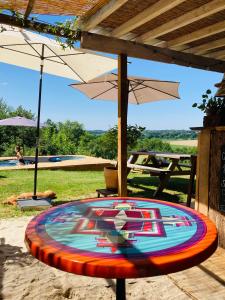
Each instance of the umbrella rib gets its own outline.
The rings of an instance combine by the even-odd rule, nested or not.
[[[141,80],[143,82],[147,81],[152,82],[156,82],[165,83],[163,82],[168,83],[179,83],[181,82],[170,81],[162,80],[150,79],[146,79],[148,78],[144,79],[143,78],[141,79],[133,78],[129,79],[135,82],[137,82],[138,79],[138,81]]]
[[[46,57],[43,58],[47,60],[48,61],[49,61],[60,64],[64,65],[68,65],[66,66],[71,69],[84,83],[85,81],[81,78],[82,77],[78,75],[80,74],[78,74],[58,55],[50,48],[45,44],[37,43],[31,43],[33,44],[29,43],[26,39],[25,41],[27,44],[28,45],[39,55],[37,56],[30,54],[31,55],[34,57],[38,57],[41,58],[41,56],[38,52],[38,51],[32,46],[36,44],[37,45],[44,45],[46,47],[55,54],[55,56],[56,57],[58,57],[63,62],[58,62],[50,59]],[[54,56],[52,56],[50,57],[54,57]],[[26,54],[28,53],[23,53]],[[16,51],[15,49],[14,51]],[[80,54],[82,54],[81,52]]]
[[[85,84],[86,82],[71,66],[70,66],[58,55],[49,47],[47,47],[49,46],[45,44],[46,47],[56,55],[56,57],[57,57],[70,69],[80,78],[80,80],[84,82]]]
[[[129,93],[133,92],[133,94],[137,103],[137,104],[141,104],[138,102],[138,99],[135,93],[135,89],[134,91],[135,86],[133,89],[131,82],[130,83],[131,87],[132,87],[130,91],[129,92]]]
[[[2,46],[1,44],[0,48],[15,52],[23,54],[34,57],[39,58],[41,57],[39,56],[37,56],[33,54],[31,54],[21,51],[9,48],[5,46]]]
[[[152,89],[161,93],[163,93],[170,96],[174,97],[178,99],[179,99],[181,98],[174,95],[160,90],[156,88],[154,88],[150,86],[148,86],[143,83],[139,84],[145,86],[142,88],[136,89],[138,90],[146,88],[148,88]]]
[[[104,94],[105,93],[106,93],[116,87],[114,86],[110,88],[109,89],[104,91],[97,95],[93,97],[90,98],[93,99],[94,99]]]
[[[105,81],[112,85],[114,86],[112,87],[116,87],[114,88],[118,89],[118,84],[116,84],[111,81]],[[115,81],[115,80],[114,79],[114,81]]]
[[[37,45],[42,45],[46,46],[46,44],[36,43],[30,43],[26,40],[25,40],[28,45],[40,56],[37,57],[41,58],[41,56],[38,52],[38,51],[32,46],[36,44]],[[49,59],[49,57],[44,57],[44,60],[50,61],[56,63],[64,65],[66,64],[58,61],[57,61]],[[51,57],[55,57],[57,56],[53,56]]]
[[[136,82],[135,81],[136,86],[132,86],[133,82],[129,80],[130,86],[131,84],[131,90],[130,88],[129,92],[135,91],[133,90],[140,84]]]
[[[34,57],[40,58],[41,57],[40,55],[32,45],[44,45],[41,43],[29,43],[29,42],[25,40],[26,42],[26,44],[17,44],[5,45],[1,45],[0,47],[4,49],[5,49],[19,53]],[[20,46],[22,45],[29,45],[38,55],[38,56],[21,51],[9,48],[6,46]],[[54,56],[49,56],[44,58],[44,59],[52,62],[57,63],[64,65],[65,65],[65,62],[58,62],[54,60],[49,59],[52,58],[56,57],[60,58],[56,55]],[[76,53],[78,54],[73,54],[63,55],[61,56],[77,55],[82,54],[86,54],[84,53]],[[47,45],[45,44],[44,44],[45,46]]]
[[[40,59],[41,57],[41,56],[37,50],[33,47],[33,45],[26,40],[25,41],[38,55]],[[42,45],[43,45],[43,44],[42,43]]]
[[[72,56],[85,54],[87,54],[83,52],[81,53],[67,54],[57,55],[60,57]],[[51,58],[56,56],[46,56],[46,58]]]
[[[97,82],[97,84],[105,82],[107,82],[114,85],[116,88],[117,86],[117,85],[111,82],[118,81],[114,79],[115,80],[113,80],[109,81],[111,80],[100,81],[96,81],[86,82],[89,84],[96,84]],[[81,85],[84,83],[80,82],[78,83],[72,84],[69,86],[77,85]]]
[[[24,44],[18,43],[20,44],[5,44],[1,45],[1,47],[10,46],[25,46],[28,44],[22,43]],[[41,45],[44,43],[31,43],[29,44],[36,45]]]

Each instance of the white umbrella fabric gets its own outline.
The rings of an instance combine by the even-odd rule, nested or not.
[[[0,61],[6,63],[38,71],[40,70],[40,59],[44,60],[44,73],[65,77],[71,79],[85,82],[105,73],[117,68],[117,61],[111,58],[87,52],[87,51],[76,48],[67,48],[64,50],[61,45],[52,39],[23,29],[2,24],[0,24],[0,28],[2,27],[7,30],[0,32],[0,46],[1,50],[0,57]]]
[[[111,58],[87,52],[80,49],[64,49],[53,40],[26,30],[15,27],[0,24],[0,28],[4,28],[0,34],[0,62],[6,63],[38,71],[40,72],[38,105],[37,123],[36,142],[35,164],[34,183],[34,193],[33,198],[36,199],[37,180],[38,158],[39,131],[40,127],[40,116],[42,92],[42,80],[43,72],[84,82],[92,79],[102,74],[117,68],[117,61]]]
[[[124,149],[126,149],[126,141],[122,142],[123,136],[124,134],[126,137],[127,115],[127,102],[137,104],[169,99],[179,99],[178,89],[179,85],[179,82],[164,81],[140,77],[128,76],[126,82],[118,94],[118,84],[119,80],[117,74],[107,74],[84,83],[76,83],[69,86],[80,91],[92,99],[111,100],[118,101],[119,105],[118,108],[118,139],[119,179],[119,195],[122,196],[126,195],[126,187],[121,187],[125,184],[126,178],[126,171],[124,171],[127,158]],[[123,112],[122,109],[122,102],[123,104]],[[118,100],[118,95],[120,99]],[[123,163],[123,168],[121,167]]]
[[[128,102],[134,104],[139,104],[156,101],[171,99],[180,99],[178,92],[179,82],[167,81],[158,80],[141,77],[128,76],[128,81],[129,85],[128,90]],[[110,100],[117,101],[118,95],[118,74],[107,74],[89,81],[86,83],[79,83],[71,84],[70,86],[80,91],[86,95],[91,99]]]

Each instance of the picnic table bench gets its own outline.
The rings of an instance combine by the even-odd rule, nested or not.
[[[130,170],[140,170],[146,173],[148,173],[152,176],[158,176],[160,181],[159,185],[153,195],[156,196],[163,191],[167,184],[171,176],[186,175],[190,175],[191,182],[188,188],[188,194],[192,193],[195,172],[196,164],[196,156],[191,155],[187,154],[182,154],[162,152],[146,151],[132,151],[127,163],[128,173],[129,175]],[[143,163],[137,163],[140,156],[147,156]],[[188,204],[190,199],[190,195],[188,198]],[[185,162],[188,161],[188,163]]]
[[[130,169],[134,169],[135,171],[135,169],[144,171],[154,174],[158,175],[160,174],[164,174],[170,172],[170,170],[168,170],[160,168],[152,167],[145,165],[134,164],[128,163],[127,166]]]

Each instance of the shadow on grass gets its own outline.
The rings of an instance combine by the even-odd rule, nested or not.
[[[128,179],[128,188],[130,188],[132,192],[127,196],[134,197],[153,198],[172,202],[177,203],[184,202],[180,199],[182,195],[186,198],[188,188],[189,178],[179,177],[172,177],[168,183],[165,190],[156,197],[152,197],[155,191],[159,184],[159,180],[158,177],[140,176],[136,176],[134,175]],[[51,205],[56,206],[70,202],[79,200],[83,200],[80,198],[75,199],[60,200],[55,200]]]
[[[56,200],[52,202],[52,206],[57,206],[68,203],[74,201],[78,201],[76,200]]]
[[[180,194],[187,194],[188,185],[189,181],[189,178],[175,177],[170,179],[170,180],[167,185],[165,190],[170,190],[174,192],[170,193],[166,192],[159,193],[161,194],[156,197],[152,197],[155,191],[159,184],[159,179],[156,177],[134,177],[130,179],[129,180],[129,186],[135,188],[139,189],[139,191],[133,191],[130,195],[135,197],[154,198],[173,202],[178,203],[180,202],[179,197]]]
[[[0,178],[8,178],[6,176],[2,175],[0,175]]]

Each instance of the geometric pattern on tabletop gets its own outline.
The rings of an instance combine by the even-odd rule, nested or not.
[[[205,216],[189,208],[176,204],[158,200],[140,198],[120,197],[107,197],[72,202],[52,208],[32,219],[28,225],[25,235],[26,244],[32,255],[46,264],[68,272],[83,275],[108,278],[126,278],[152,276],[166,274],[182,270],[198,264],[208,258],[217,249],[217,233],[215,225]]]

